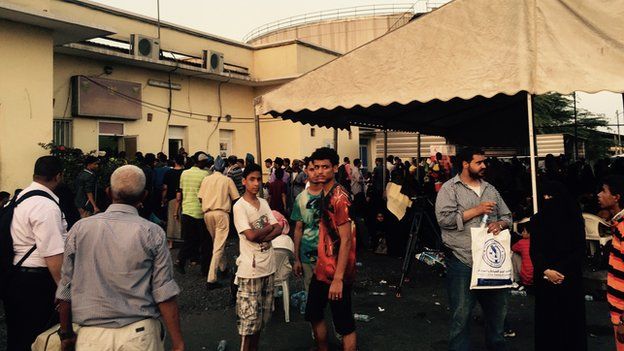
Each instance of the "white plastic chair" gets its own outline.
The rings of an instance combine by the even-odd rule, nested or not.
[[[603,233],[608,233],[610,228],[610,224],[601,218],[595,215],[587,213],[582,213],[585,225],[586,241],[589,241],[590,247],[590,251],[591,255],[594,255],[596,250],[595,247],[597,241],[601,248],[603,247],[612,239],[612,235],[608,234],[600,234]]]
[[[288,283],[288,280],[292,271],[292,267],[290,259],[294,254],[294,243],[288,235],[280,235],[271,241],[274,249],[276,265],[276,270],[274,282],[276,291],[280,287],[282,288],[283,302],[285,316],[285,320],[288,324],[290,321],[290,316],[289,309],[290,295]]]

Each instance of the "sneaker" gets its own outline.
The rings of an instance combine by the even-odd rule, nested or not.
[[[516,332],[514,330],[510,329],[505,331],[504,332],[503,334],[505,338],[514,338],[516,336]]]

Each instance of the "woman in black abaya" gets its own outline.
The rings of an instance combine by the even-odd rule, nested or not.
[[[532,217],[530,223],[531,244],[530,253],[534,267],[535,287],[535,350],[587,350],[584,291],[582,277],[582,264],[585,252],[585,237],[584,222],[579,205],[560,182],[547,181],[542,184],[539,199],[539,212]]]

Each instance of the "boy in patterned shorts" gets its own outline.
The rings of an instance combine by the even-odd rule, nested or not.
[[[234,222],[240,241],[240,254],[236,262],[238,267],[236,275],[236,281],[238,286],[237,299],[238,330],[241,337],[241,351],[258,350],[260,332],[270,319],[273,302],[274,278],[276,267],[271,240],[281,234],[282,228],[274,217],[266,200],[257,197],[262,181],[261,167],[255,163],[246,167],[243,173],[243,184],[245,188],[245,192],[242,197],[233,207]]]

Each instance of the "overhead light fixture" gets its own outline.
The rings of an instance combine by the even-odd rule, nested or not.
[[[170,83],[166,81],[157,80],[153,79],[149,79],[148,81],[148,85],[151,86],[175,90],[181,90],[181,85],[176,83]]]

